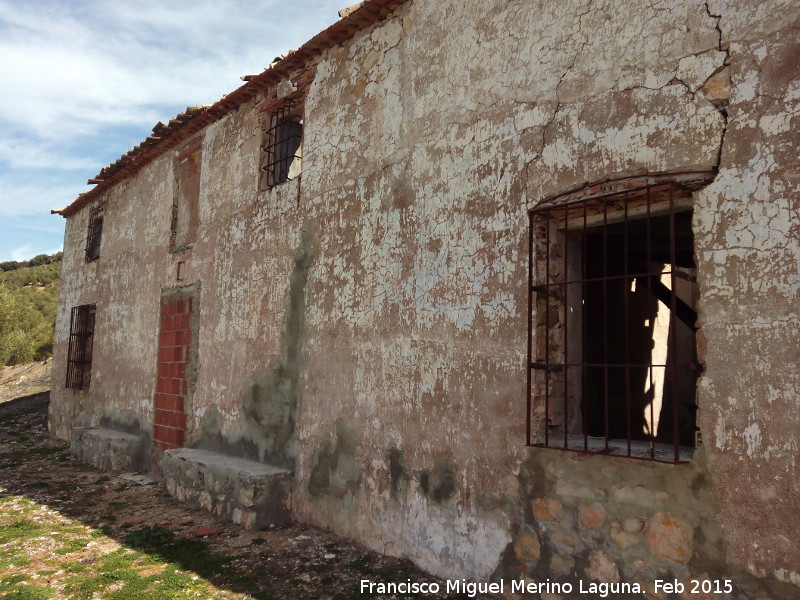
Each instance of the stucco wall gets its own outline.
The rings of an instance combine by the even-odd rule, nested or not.
[[[320,58],[306,99],[302,181],[258,191],[260,129],[253,101],[204,130],[198,232],[195,248],[173,255],[168,248],[173,187],[172,155],[163,157],[109,194],[100,260],[85,265],[82,252],[88,208],[67,220],[64,271],[56,338],[51,430],[67,438],[71,426],[107,421],[150,432],[160,289],[175,286],[177,260],[184,261],[183,283],[201,282],[198,371],[186,443],[296,468],[292,507],[297,518],[346,534],[384,552],[409,557],[434,573],[478,578],[553,570],[552,555],[571,557],[570,577],[594,577],[599,563],[629,580],[657,574],[739,576],[743,597],[789,598],[800,584],[797,475],[798,303],[797,129],[792,120],[798,101],[797,3],[678,2],[620,6],[618,2],[443,2],[415,0]],[[549,195],[593,181],[635,174],[720,169],[714,183],[695,195],[695,243],[699,264],[702,376],[698,397],[704,446],[693,465],[628,466],[624,459],[563,457],[558,451],[524,448],[528,209]],[[70,307],[90,302],[98,305],[92,385],[88,393],[63,390]],[[638,567],[614,534],[630,518],[642,519],[641,540],[666,520],[685,529],[691,559],[660,556]],[[537,499],[559,502],[579,543],[567,550],[531,507]],[[581,490],[606,489],[595,499],[611,517],[591,533],[580,529]],[[646,504],[612,491],[629,478],[664,505]],[[577,486],[571,501],[555,481]]]

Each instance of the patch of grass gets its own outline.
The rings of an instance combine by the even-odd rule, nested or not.
[[[8,591],[4,590],[2,584],[0,584],[0,592],[2,592],[2,597],[7,600],[46,600],[52,597],[52,591],[43,587],[28,585],[20,585],[12,586]]]
[[[24,487],[27,489],[40,489],[49,487],[49,483],[48,482],[40,481],[33,481],[35,482],[30,482],[25,484]]]
[[[345,565],[346,567],[354,570],[362,574],[368,574],[372,572],[371,564],[372,558],[369,554],[365,554],[360,557],[351,561]]]
[[[330,563],[323,563],[322,562],[309,565],[309,570],[318,573],[322,573],[331,570],[332,566]]]
[[[0,525],[0,544],[5,544],[14,541],[22,541],[40,536],[47,531],[40,526],[35,524],[28,520],[24,519],[7,525]]]
[[[83,550],[86,546],[91,540],[83,538],[79,538],[77,539],[73,539],[66,541],[62,547],[54,551],[54,554],[61,555],[66,555]]]
[[[70,598],[90,599],[110,586],[117,583],[122,580],[121,574],[116,572],[102,572],[95,575],[83,575],[75,577],[68,581],[65,590]]]
[[[22,549],[14,549],[12,550],[6,549],[0,557],[0,571],[8,570],[12,565],[15,567],[21,567],[31,564],[26,552]]]
[[[78,489],[78,485],[72,482],[68,481],[60,481],[54,483],[53,487],[60,491],[74,491]]]
[[[162,563],[162,555],[149,555],[124,549],[120,549],[102,558],[94,567],[95,571],[70,578],[64,590],[70,598],[89,599],[101,596],[110,600],[139,600],[143,598],[155,600],[168,600],[180,598],[211,598],[209,584],[202,580],[193,579],[191,574],[184,572],[175,565],[169,565],[155,574],[145,575],[148,565]],[[168,543],[166,547],[174,545]]]
[[[152,549],[158,548],[173,541],[174,537],[174,531],[159,525],[147,526],[136,530],[128,534],[125,538],[125,544],[133,548]]]
[[[133,563],[144,556],[142,553],[130,551],[126,549],[120,549],[105,556],[102,562],[104,569],[112,570],[125,569],[129,569]]]
[[[85,566],[79,563],[75,562],[68,562],[63,565],[64,572],[75,574],[81,574],[88,573],[89,569]]]
[[[157,556],[166,562],[174,562],[179,563],[185,568],[193,571],[204,577],[224,574],[230,571],[230,565],[231,559],[219,556],[211,552],[207,542],[201,540],[187,539],[178,539],[173,543],[158,549]]]
[[[109,476],[105,475],[100,477],[93,482],[93,485],[98,485],[106,483],[110,481],[111,479]]]

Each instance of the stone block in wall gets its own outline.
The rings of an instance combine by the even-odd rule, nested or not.
[[[182,502],[198,506],[211,513],[250,529],[260,529],[268,526],[286,524],[290,519],[288,501],[293,479],[291,471],[254,461],[220,454],[200,449],[179,448],[165,451],[160,460],[160,468],[167,482],[167,491]]]
[[[70,443],[70,451],[78,459],[100,470],[113,471],[146,471],[145,442],[144,437],[101,427],[72,428]]]

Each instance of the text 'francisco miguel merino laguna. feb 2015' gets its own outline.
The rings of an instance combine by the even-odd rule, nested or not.
[[[543,582],[520,580],[489,582],[470,582],[466,580],[448,580],[443,584],[435,582],[416,582],[409,580],[402,582],[373,582],[362,578],[360,585],[360,593],[395,594],[437,594],[441,592],[463,594],[471,598],[481,594],[502,594],[508,591],[519,594],[525,593],[569,594],[576,592],[591,597],[606,598],[613,595],[624,594],[643,594],[644,591],[639,583],[615,582],[617,583],[577,581],[577,585],[567,582],[553,582],[548,579]],[[693,580],[688,583],[676,581],[655,580],[652,585],[656,591],[670,593],[687,591],[691,594],[700,593],[731,593],[733,583],[729,580]]]

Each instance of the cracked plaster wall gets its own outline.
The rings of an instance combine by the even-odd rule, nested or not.
[[[800,283],[800,213],[798,209],[797,117],[800,100],[800,65],[798,60],[800,6],[795,3],[739,3],[709,2],[711,13],[719,15],[723,42],[730,44],[732,87],[728,127],[717,180],[699,196],[697,217],[699,273],[703,295],[701,301],[706,372],[700,387],[700,425],[703,430],[729,540],[730,558],[755,574],[774,577],[800,585],[800,569],[796,549],[800,534],[800,494],[798,452],[800,369],[800,324],[798,292]]]
[[[338,206],[340,210],[320,214],[322,235],[317,284],[312,284],[309,382],[299,445],[314,444],[320,424],[329,423],[327,443],[335,439],[334,419],[345,414],[371,426],[357,430],[362,458],[362,498],[297,498],[299,513],[390,552],[411,556],[437,573],[486,576],[503,541],[496,531],[514,518],[505,507],[518,484],[509,475],[520,458],[524,360],[525,209],[549,195],[591,181],[646,172],[721,169],[719,180],[696,197],[697,247],[703,273],[701,311],[710,336],[725,321],[700,391],[701,428],[711,441],[707,449],[714,494],[696,507],[696,515],[708,514],[710,497],[721,498],[725,519],[728,559],[756,575],[796,581],[797,563],[787,545],[799,539],[790,515],[797,510],[794,456],[797,377],[796,320],[796,186],[789,180],[771,189],[765,174],[762,206],[750,201],[740,168],[757,175],[765,161],[727,166],[727,143],[747,147],[761,137],[765,154],[792,157],[791,108],[776,104],[763,129],[738,130],[736,85],[753,79],[752,70],[771,61],[771,48],[797,51],[792,5],[786,4],[786,20],[776,20],[767,4],[652,3],[620,12],[618,3],[414,3],[381,26],[330,52],[321,63],[306,106],[327,127],[308,130],[309,147],[317,148],[303,177],[308,205]],[[761,386],[771,390],[776,407],[761,414],[770,424],[774,461],[760,485],[759,472],[769,457],[749,467],[746,453],[721,447],[710,432],[717,427],[753,446],[764,441],[753,424],[754,413],[731,416],[725,400],[712,390],[717,379],[732,387],[730,397],[749,398]],[[747,306],[747,326],[779,339],[758,349],[763,368],[729,345],[736,329],[716,288]],[[420,474],[441,459],[455,466],[457,489],[446,510],[418,492]],[[729,240],[751,229],[760,237],[747,257],[769,283],[755,281],[748,267],[737,282],[726,270],[738,252]],[[409,489],[392,498],[387,440],[403,451]],[[755,285],[777,295],[773,317],[759,316],[764,298],[746,293]],[[749,512],[738,509],[742,489],[755,489],[751,509],[765,493],[774,502]],[[789,93],[798,77],[778,55],[772,69],[782,73]],[[762,51],[737,44],[731,35],[754,36]],[[315,461],[310,456],[300,469],[300,490]],[[720,210],[729,216],[723,227],[712,222]],[[746,364],[747,378],[729,376]],[[758,250],[778,245],[783,256]],[[735,94],[727,107],[731,81]],[[791,533],[775,538],[787,526]]]
[[[297,401],[295,515],[442,574],[487,578],[533,519],[519,507],[527,492],[518,475],[523,453],[526,337],[527,209],[547,196],[585,182],[640,173],[719,168],[717,180],[694,198],[706,371],[698,391],[706,458],[698,467],[709,482],[696,514],[711,514],[708,497],[719,503],[726,561],[757,576],[797,582],[798,496],[796,484],[798,223],[795,115],[798,95],[796,4],[655,2],[620,10],[618,2],[440,2],[417,0],[319,58],[306,102],[303,178],[263,193],[257,190],[260,134],[252,102],[203,131],[199,230],[194,248],[178,255],[168,254],[173,169],[169,154],[110,192],[99,262],[82,262],[88,208],[68,220],[56,342],[51,430],[59,437],[110,412],[151,422],[160,289],[174,286],[177,260],[185,261],[184,280],[202,282],[198,375],[187,445],[199,443],[206,422],[231,444],[259,441],[241,416],[244,390],[281,359],[290,275],[305,230],[316,248],[305,293],[300,392]],[[87,302],[99,304],[91,391],[63,390],[70,307]],[[611,562],[624,559],[607,535],[594,542]]]

